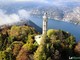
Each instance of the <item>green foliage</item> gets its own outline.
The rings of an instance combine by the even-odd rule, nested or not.
[[[6,56],[6,60],[15,60],[15,58],[12,53],[8,52],[5,52]]]
[[[59,60],[61,56],[60,55],[59,51],[57,50],[55,50],[54,57],[55,60]]]
[[[52,48],[49,40],[47,36],[46,35],[45,33],[42,37],[41,43],[34,54],[34,60],[47,60],[51,59],[51,54],[53,48],[54,50],[53,46]]]
[[[37,46],[38,45],[34,44],[35,40],[34,39],[34,35],[30,35],[29,33],[28,38],[28,39],[26,43],[26,44],[23,45],[23,47],[26,51],[30,52],[34,52]]]
[[[74,44],[75,42],[75,38],[73,36],[69,36],[66,41],[70,44]]]
[[[0,51],[0,60],[7,60],[6,57],[6,55],[4,51]]]
[[[36,41],[35,43],[34,40],[34,35],[29,34],[28,36],[28,40],[27,40],[26,44],[24,44],[19,52],[18,56],[17,54],[16,60],[23,60],[21,59],[25,60],[29,60],[34,58],[30,57],[31,55],[32,54],[33,54],[37,47]]]
[[[54,29],[50,29],[47,32],[48,37],[53,40],[65,40],[71,36],[71,34],[67,32],[65,32],[61,30],[54,30]],[[74,37],[72,36],[72,37]],[[73,39],[74,39],[74,38]]]
[[[34,28],[26,26],[12,26],[10,31],[10,35],[11,37],[15,37],[17,41],[18,40],[21,41],[22,40],[23,42],[27,42],[24,40],[27,40],[28,34],[32,34],[36,32],[35,31]]]
[[[17,56],[17,54],[18,54],[20,50],[23,45],[23,42],[19,41],[15,41],[11,44],[10,48],[7,49],[8,51],[11,47],[11,51],[13,55],[13,56]]]
[[[25,60],[29,60],[28,59],[30,60],[30,58],[29,56],[34,53],[34,52],[36,49],[37,48],[35,44],[31,43],[27,42],[29,43],[24,44],[19,52],[19,53],[16,58],[16,60],[23,60],[21,59]],[[31,58],[33,59],[32,56]]]
[[[34,60],[46,60],[47,58],[46,53],[45,55],[45,50],[44,46],[41,45],[41,47],[40,45],[34,55]]]
[[[35,39],[34,41],[34,36],[36,35],[33,35],[29,34],[28,37],[27,43],[34,43]]]
[[[30,43],[27,43],[23,45],[23,47],[26,51],[31,52],[33,52],[35,48],[35,47],[32,43],[28,44]]]
[[[2,45],[3,43],[1,33],[0,35],[0,50],[2,50]]]
[[[43,36],[42,34],[41,40],[41,44],[39,46],[38,44],[35,40],[34,38],[37,33],[36,33],[34,28],[29,26],[13,26],[10,28],[6,28],[1,30],[0,33],[0,60],[3,60],[1,59],[6,60],[33,60],[34,57],[34,60],[58,60],[62,59],[65,60],[70,56],[74,56],[78,54],[74,54],[74,52],[79,53],[80,49],[79,48],[80,44],[77,44],[75,47],[72,46],[76,43],[75,40],[74,35],[73,37],[70,33],[62,31],[63,30],[55,30],[51,29],[47,31],[47,34],[46,32]],[[73,51],[73,47],[74,49]]]
[[[16,60],[30,60],[29,57],[29,53],[24,49],[26,48],[21,48],[21,50],[20,50],[18,55],[16,56]]]
[[[49,29],[47,32],[47,36],[50,38],[52,35],[56,35],[56,32],[58,32],[58,30]]]
[[[14,60],[14,59],[11,53],[10,53],[4,51],[0,51],[0,60]]]
[[[76,56],[80,56],[80,42],[79,42],[75,45],[74,50],[75,54],[76,52]]]
[[[50,41],[46,34],[47,33],[44,33],[41,38],[41,44],[44,45],[47,43],[51,42]]]

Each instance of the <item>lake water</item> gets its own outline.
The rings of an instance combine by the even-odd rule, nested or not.
[[[80,41],[80,26],[78,25],[73,24],[71,23],[60,21],[55,20],[51,19],[49,19],[48,22],[48,29],[58,29],[63,30],[70,33],[76,37],[76,41]],[[42,28],[42,20],[43,22],[42,18],[34,17],[31,18],[30,16],[30,20],[36,24],[38,26]]]

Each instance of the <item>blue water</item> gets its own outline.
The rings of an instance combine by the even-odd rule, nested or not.
[[[80,26],[78,25],[76,25],[74,24],[61,21],[57,21],[52,19],[49,19],[48,22],[48,29],[58,29],[63,30],[70,33],[74,36],[76,37],[76,41],[80,41]],[[42,20],[43,22],[42,18],[34,17],[30,18],[30,20],[36,24],[38,26],[42,28]]]

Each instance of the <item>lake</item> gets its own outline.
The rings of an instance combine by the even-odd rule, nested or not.
[[[80,26],[78,25],[73,24],[71,23],[60,21],[55,20],[51,19],[48,19],[48,29],[55,29],[59,30],[59,29],[70,33],[74,36],[76,37],[76,41],[80,41]],[[42,23],[43,19],[42,18],[34,17],[30,17],[29,19],[38,26],[42,28]]]

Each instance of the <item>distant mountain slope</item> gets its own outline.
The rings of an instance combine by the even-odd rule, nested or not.
[[[75,8],[70,12],[66,14],[65,15],[63,19],[64,20],[66,20],[72,22],[78,23],[79,22],[80,24],[80,7],[77,7]]]
[[[29,19],[28,23],[30,24],[27,24],[35,28],[36,30],[37,31],[41,33],[42,33],[42,28],[41,28],[31,21]]]

